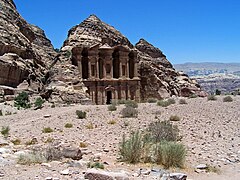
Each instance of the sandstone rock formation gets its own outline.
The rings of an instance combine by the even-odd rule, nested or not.
[[[12,0],[0,0],[0,61],[0,84],[8,86],[15,87],[24,80],[28,79],[30,84],[30,79],[34,80],[38,79],[40,81],[40,76],[43,76],[46,68],[52,59],[56,54],[54,51],[50,41],[46,37],[44,33],[41,29],[36,26],[28,24],[20,15],[17,11],[15,4]]]
[[[103,22],[97,17],[94,15],[88,16],[88,18],[78,25],[73,27],[68,33],[68,37],[65,41],[61,49],[62,55],[60,59],[65,62],[62,66],[63,70],[57,70],[60,71],[69,72],[69,68],[70,66],[72,77],[71,79],[77,78],[78,71],[78,67],[73,65],[71,58],[72,49],[79,47],[92,47],[97,44],[101,46],[106,44],[111,47],[115,47],[121,45],[126,47],[137,52],[138,62],[138,70],[139,76],[141,80],[141,99],[145,100],[152,97],[160,99],[169,97],[173,95],[180,96],[188,96],[192,94],[204,95],[196,81],[192,81],[187,75],[182,73],[178,73],[173,67],[171,63],[167,60],[165,55],[160,50],[149,43],[146,40],[142,39],[134,46],[133,46],[128,39],[113,27]],[[71,54],[67,57],[66,59],[66,54]]]

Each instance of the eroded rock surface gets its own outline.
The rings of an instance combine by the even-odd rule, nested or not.
[[[25,21],[17,11],[16,6],[12,0],[0,0],[0,11],[1,9],[0,18],[0,84],[15,87],[25,79],[27,79],[30,74],[34,75],[35,77],[43,75],[48,64],[56,54],[54,51],[50,41],[46,37],[43,30],[36,26],[30,24]]]

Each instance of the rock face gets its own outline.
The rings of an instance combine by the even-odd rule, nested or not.
[[[15,87],[25,79],[29,78],[29,75],[33,75],[31,77],[35,79],[44,73],[45,68],[55,55],[56,54],[54,51],[50,41],[46,37],[44,33],[41,29],[36,26],[31,25],[26,22],[20,15],[17,11],[15,4],[12,0],[0,0],[0,8],[1,12],[0,17],[0,84]]]
[[[133,47],[129,40],[113,27],[101,21],[98,17],[94,15],[90,15],[88,18],[78,25],[70,29],[68,33],[68,37],[66,41],[64,43],[63,47],[68,46],[86,45],[91,46],[97,43],[101,43],[104,44],[106,43],[112,47],[120,44],[122,45],[126,45],[130,47]]]
[[[138,70],[139,76],[141,80],[141,99],[145,100],[152,97],[160,99],[169,97],[173,95],[180,96],[188,96],[191,94],[202,94],[199,86],[196,81],[192,81],[186,74],[180,73],[175,70],[172,65],[167,59],[165,55],[160,50],[149,43],[145,40],[141,39],[134,47],[127,38],[118,31],[111,26],[103,22],[97,17],[94,15],[92,15],[78,25],[74,27],[69,31],[67,41],[66,39],[63,46],[61,49],[63,55],[59,58],[64,59],[66,67],[72,64],[70,55],[67,59],[64,55],[67,52],[71,52],[73,48],[78,47],[89,47],[93,46],[97,44],[104,45],[108,44],[108,46],[113,47],[118,45],[122,45],[127,47],[130,49],[137,51],[138,65]],[[75,71],[73,68],[72,74],[76,75],[78,68],[75,67]]]

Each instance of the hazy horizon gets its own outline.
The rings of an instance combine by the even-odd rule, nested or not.
[[[14,0],[18,10],[24,19],[30,23],[38,26],[44,30],[47,36],[51,41],[55,48],[60,48],[67,37],[68,30],[74,26],[80,23],[91,14],[95,14],[103,21],[113,26],[129,39],[133,45],[141,38],[145,38],[148,42],[161,49],[171,63],[176,64],[188,62],[235,62],[239,62],[240,58],[240,53],[239,49],[240,45],[240,24],[238,23],[240,16],[240,2],[236,0],[227,1],[223,0],[209,0],[195,1],[189,0],[181,1],[177,0],[165,1],[161,0],[143,1],[130,1],[124,0],[116,4],[109,0],[99,1],[89,1],[69,0],[70,1],[57,0],[48,1],[48,0],[35,1],[25,0],[27,1]]]

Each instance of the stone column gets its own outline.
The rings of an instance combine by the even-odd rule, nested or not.
[[[92,76],[91,69],[91,62],[89,58],[88,59],[88,78],[91,79],[91,74]]]
[[[111,71],[110,74],[112,80],[113,77],[113,60],[112,56],[109,58],[110,62]]]
[[[122,60],[119,58],[120,63],[119,68],[119,78],[122,78]]]
[[[99,78],[99,65],[98,56],[96,59],[96,74],[95,76],[98,80]]]
[[[104,58],[103,61],[103,79],[106,79],[106,62]]]
[[[129,78],[129,59],[127,57],[126,62],[126,78]]]
[[[134,60],[134,78],[138,78],[138,66],[136,62]]]

